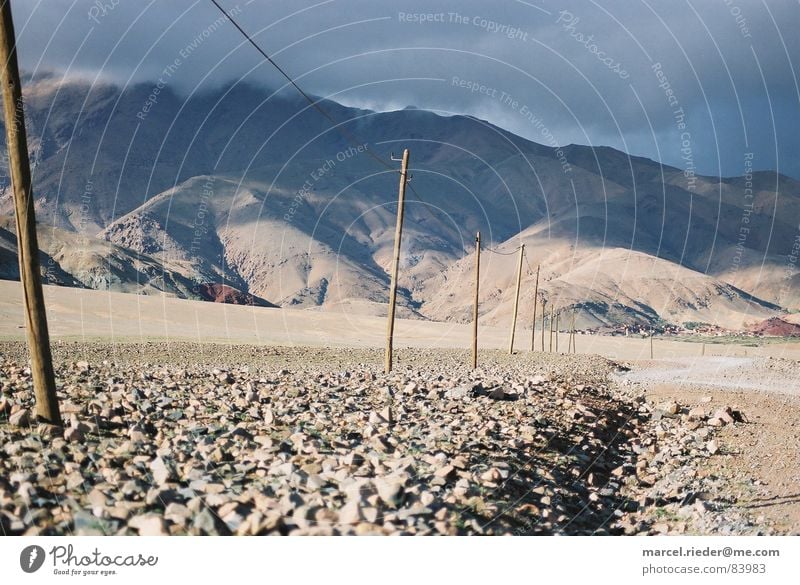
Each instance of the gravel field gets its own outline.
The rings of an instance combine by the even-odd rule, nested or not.
[[[498,351],[482,352],[478,371],[468,369],[466,352],[459,350],[399,350],[392,375],[382,374],[382,350],[301,348],[161,342],[116,344],[64,342],[53,345],[65,429],[36,424],[32,412],[32,393],[24,343],[0,342],[0,439],[3,451],[0,478],[0,523],[5,534],[559,534],[758,533],[763,530],[709,494],[696,491],[692,473],[718,450],[713,437],[719,427],[738,424],[734,411],[698,412],[674,403],[648,404],[637,385],[617,384],[611,376],[622,367],[604,358],[523,352],[513,357]]]

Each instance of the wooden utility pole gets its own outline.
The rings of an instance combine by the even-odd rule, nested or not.
[[[403,153],[401,167],[398,197],[398,206],[392,267],[387,326],[387,334],[385,358],[385,373],[389,374],[392,370],[393,350],[393,339],[396,303],[398,272],[401,247],[401,241],[404,213],[405,190],[407,181],[407,173],[409,157],[409,150],[405,149]]]
[[[509,346],[509,354],[513,354],[513,350],[517,320],[519,300],[521,286],[523,259],[525,246],[523,242],[520,247],[518,266],[517,282],[515,296],[513,315],[511,328]]]
[[[570,317],[570,321],[568,327],[568,345],[567,354],[572,353],[573,329],[574,315],[574,308]]]
[[[551,308],[549,328],[549,344],[548,351],[551,352],[553,351],[553,338],[554,316],[554,304],[555,303],[551,304]]]
[[[572,353],[577,353],[576,344],[576,331],[575,327],[576,315],[576,311],[573,307],[571,327],[572,337]]]
[[[650,359],[653,359],[653,354],[654,356],[653,349],[653,331],[651,328],[650,335]]]
[[[20,277],[22,285],[27,339],[31,359],[37,416],[50,424],[62,425],[58,406],[44,300],[41,281],[35,218],[21,83],[19,74],[16,47],[16,40],[10,4],[10,0],[0,0],[0,69],[9,166],[14,196]]]
[[[473,312],[472,350],[472,369],[477,369],[478,338],[478,319],[479,297],[480,269],[480,263],[481,241],[480,232],[477,231],[476,242],[475,281],[474,303]]]
[[[539,276],[540,266],[537,266],[535,285],[535,290],[533,300],[533,313],[532,324],[531,341],[531,345],[530,349],[533,353],[535,344],[535,333],[536,319],[538,299],[538,294]]]
[[[555,320],[555,352],[558,353],[559,329],[560,310],[556,315]]]
[[[543,295],[542,304],[541,329],[541,344],[542,352],[545,352],[545,331],[546,309],[547,301]]]

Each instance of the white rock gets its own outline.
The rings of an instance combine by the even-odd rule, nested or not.
[[[339,512],[339,522],[342,524],[356,524],[363,520],[363,516],[360,503],[357,499],[350,499],[347,503]]]
[[[672,415],[676,414],[679,410],[678,404],[674,401],[667,401],[658,405],[656,408],[666,414]]]
[[[467,386],[460,386],[448,389],[445,393],[445,398],[452,399],[456,400],[469,398],[471,394],[471,388]]]
[[[170,480],[171,472],[167,465],[161,457],[156,457],[150,464],[150,468],[153,478],[157,485],[162,485],[166,483]]]
[[[9,423],[14,426],[25,427],[29,425],[30,419],[30,415],[29,411],[25,409],[21,409],[9,417]]]
[[[387,478],[376,478],[374,483],[380,498],[387,506],[394,508],[398,506],[402,497],[403,489],[403,485],[400,481]]]
[[[138,530],[139,534],[142,536],[160,536],[169,535],[163,519],[159,516],[155,514],[144,514],[134,517],[129,521],[128,526]]]
[[[689,411],[688,416],[689,420],[703,420],[706,416],[706,412],[704,408],[700,407],[696,407]]]

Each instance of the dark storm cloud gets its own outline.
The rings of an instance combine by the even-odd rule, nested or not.
[[[742,175],[748,153],[753,153],[754,167],[800,176],[800,92],[798,85],[800,6],[796,1],[704,0],[501,1],[431,1],[319,0],[315,2],[243,0],[221,0],[271,55],[315,94],[330,95],[347,104],[382,109],[415,106],[482,117],[538,142],[609,145],[705,174]],[[223,22],[210,0],[27,0],[13,2],[25,69],[48,69],[128,83],[162,79],[174,89],[188,93],[239,78],[274,86],[283,82],[229,24]]]

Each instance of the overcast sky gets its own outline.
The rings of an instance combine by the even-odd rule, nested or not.
[[[458,1],[414,0],[219,0],[278,62],[310,92],[353,105],[385,110],[410,106],[478,116],[540,143],[608,145],[687,169],[694,164],[702,174],[742,175],[751,152],[755,169],[773,169],[800,178],[800,3],[796,0],[462,0]],[[22,67],[127,84],[163,78],[168,85],[185,94],[239,79],[274,86],[283,82],[231,25],[215,23],[220,15],[210,0],[13,0]],[[172,71],[164,78],[164,69],[172,63]]]

